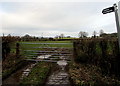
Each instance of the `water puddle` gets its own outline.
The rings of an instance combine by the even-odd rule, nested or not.
[[[57,61],[57,63],[61,69],[60,70],[53,73],[48,77],[48,81],[46,82],[46,86],[70,86],[69,77],[68,73],[65,71],[65,67],[68,63],[67,62],[64,58],[65,57],[60,57],[62,60]]]
[[[66,66],[67,65],[67,61],[63,60],[61,60],[56,63],[60,66]]]
[[[37,59],[43,59],[51,57],[51,55],[40,55],[42,56],[38,56]]]

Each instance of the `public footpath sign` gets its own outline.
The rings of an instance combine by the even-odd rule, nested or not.
[[[115,4],[111,7],[103,9],[102,13],[105,14],[113,12],[115,13],[116,24],[117,28],[118,37],[119,45],[119,50],[120,48],[120,2],[119,0],[118,4],[119,5]]]
[[[102,13],[105,14],[109,13],[114,12],[114,7],[108,7],[110,8],[103,9]]]

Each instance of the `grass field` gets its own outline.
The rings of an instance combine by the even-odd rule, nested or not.
[[[32,42],[19,42],[22,48],[24,48],[24,49],[29,49],[29,48],[32,48],[35,49],[35,47],[63,47],[64,48],[64,47],[72,48],[72,42],[71,41],[32,41]],[[51,44],[34,44],[34,43],[51,43]],[[68,44],[54,44],[54,43],[68,43]],[[29,43],[28,45],[27,43]],[[31,45],[30,43],[32,43]],[[52,44],[53,43],[53,44]]]
[[[44,50],[43,48],[45,47],[48,48],[46,47],[51,48],[57,48],[55,47],[60,48],[73,48],[73,43],[70,41],[31,41],[29,42],[19,42],[20,44],[21,50],[21,54],[25,56],[30,55],[30,54],[36,52],[34,50],[39,50],[37,51]],[[32,50],[34,51],[25,51],[27,50]],[[46,43],[50,43],[51,44],[46,44]],[[35,56],[37,56],[36,54]],[[44,45],[44,43],[45,43],[45,44]],[[57,43],[58,43],[58,44],[57,45]]]

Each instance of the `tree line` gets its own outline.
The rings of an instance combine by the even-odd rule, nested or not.
[[[110,37],[117,37],[117,33],[112,33],[108,34],[106,33],[101,29],[99,32],[93,31],[92,36],[92,38],[101,37],[107,37],[105,38]],[[78,34],[78,37],[81,38],[87,38],[88,36],[88,32],[82,31],[81,30]],[[98,34],[98,35],[97,36],[97,34]]]

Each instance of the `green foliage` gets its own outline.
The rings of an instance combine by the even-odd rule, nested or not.
[[[103,74],[108,75],[115,74],[116,76],[120,75],[120,71],[119,69],[120,63],[119,59],[120,61],[119,57],[120,53],[119,52],[118,41],[114,39],[115,40],[110,39],[112,40],[102,39],[84,39],[83,41],[83,39],[79,41],[75,41],[74,43],[74,47],[75,61],[80,63],[81,62],[93,64],[98,66],[101,67],[102,71]]]
[[[10,50],[10,46],[9,42],[4,41],[3,43],[2,41],[2,57],[4,61],[8,55],[9,54],[11,49]]]
[[[3,35],[2,40],[2,58],[3,62],[8,56],[9,58],[9,54],[17,52],[16,51],[16,41],[17,41],[19,37],[16,37],[8,35],[9,36],[5,36],[5,38]]]
[[[87,54],[83,52],[79,52],[80,54],[79,53],[76,59],[75,57],[75,60],[76,62],[87,63],[89,58]]]

